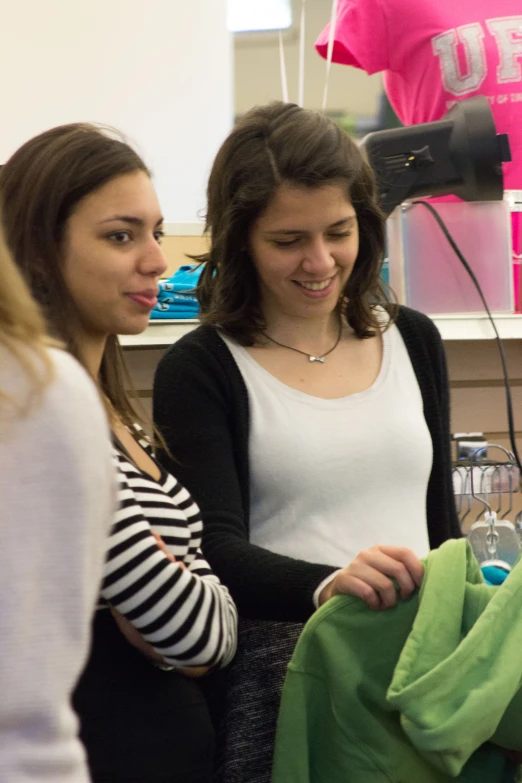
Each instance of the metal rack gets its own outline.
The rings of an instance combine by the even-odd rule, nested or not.
[[[485,444],[473,449],[468,441],[464,448],[457,447],[458,459],[453,468],[453,483],[458,513],[462,530],[467,534],[479,562],[484,563],[492,558],[499,558],[511,567],[517,559],[522,540],[522,510],[515,514],[515,499],[520,488],[520,473],[512,453],[499,444]],[[503,459],[495,460],[491,458],[491,451],[501,452]],[[507,517],[514,518],[514,525]]]

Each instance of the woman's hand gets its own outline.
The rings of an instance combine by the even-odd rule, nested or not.
[[[176,670],[184,675],[189,678],[198,678],[202,677],[208,673],[211,667],[209,666],[195,666]]]
[[[151,644],[145,640],[138,630],[119,612],[111,606],[111,612],[120,630],[130,644],[145,656],[155,663],[165,663],[163,656],[157,652]],[[176,670],[188,677],[193,678],[203,677],[211,668],[207,666],[196,666]],[[171,562],[177,563],[181,568],[185,569],[186,565],[182,562],[178,561],[167,549],[165,543],[160,536],[152,530],[152,534],[159,548]]]
[[[157,652],[151,644],[147,642],[135,627],[118,611],[111,607],[111,612],[120,630],[130,644],[136,648],[141,654],[155,663],[164,664],[165,661],[162,655]],[[210,667],[206,666],[196,666],[192,667],[176,669],[177,672],[191,678],[198,678],[203,676],[209,671]]]
[[[397,593],[393,579],[398,583],[401,599],[407,598],[421,585],[424,572],[423,564],[410,549],[391,545],[376,545],[358,554],[351,564],[337,574],[322,590],[319,597],[320,606],[333,596],[340,594],[349,594],[359,597],[373,610],[387,609],[396,605]]]
[[[154,648],[151,644],[146,641],[140,633],[131,623],[127,618],[111,606],[111,612],[116,623],[128,642],[138,650],[143,655],[156,663],[165,663],[164,658]]]
[[[165,543],[161,537],[155,531],[151,531],[151,532],[157,543],[158,547],[168,559],[172,562],[177,563],[181,568],[185,569],[186,567],[185,563],[181,561],[177,561],[175,557],[168,551]]]

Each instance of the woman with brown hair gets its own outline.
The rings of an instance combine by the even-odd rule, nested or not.
[[[91,622],[99,589],[107,535],[114,510],[114,482],[105,413],[94,386],[76,361],[45,335],[44,323],[0,237],[0,474],[0,634],[2,655],[0,665],[0,779],[4,783],[33,783],[53,780],[57,783],[89,783],[85,755],[78,738],[78,724],[71,707],[71,695],[89,653]]]
[[[229,595],[203,559],[199,548],[202,528],[200,511],[186,490],[156,462],[151,442],[145,434],[146,421],[137,413],[126,389],[126,373],[117,334],[139,334],[147,325],[166,263],[160,247],[163,220],[148,169],[134,150],[112,132],[82,123],[50,129],[24,144],[0,170],[0,192],[8,246],[45,313],[53,335],[60,338],[96,381],[109,413],[119,485],[119,505],[109,537],[100,604],[95,618],[92,654],[74,697],[94,783],[174,783],[203,783],[209,779],[214,739],[205,703],[194,677],[227,663],[236,651],[236,612]]]
[[[211,242],[198,292],[204,324],[174,344],[158,365],[154,393],[154,418],[179,466],[178,475],[194,495],[204,515],[204,553],[235,599],[240,613],[240,639],[237,658],[229,674],[221,778],[229,783],[268,781],[279,695],[286,667],[302,625],[318,607],[338,592],[356,594],[375,610],[392,607],[397,599],[395,581],[404,599],[421,583],[423,571],[419,558],[446,539],[460,534],[453,498],[450,465],[448,384],[443,346],[435,326],[425,315],[390,304],[379,278],[384,250],[384,219],[378,205],[373,174],[355,142],[323,115],[278,102],[252,109],[237,124],[218,152],[209,178],[207,224]],[[165,453],[163,465],[174,465]]]

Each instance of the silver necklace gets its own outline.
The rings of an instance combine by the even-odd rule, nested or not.
[[[262,332],[263,336],[278,346],[297,352],[308,357],[310,363],[317,362],[324,363],[326,356],[333,352],[338,345],[340,341],[342,333],[342,321],[340,317],[339,322],[339,331],[334,345],[326,352],[320,356],[315,356],[306,352],[291,346],[283,344],[277,341],[264,332]]]

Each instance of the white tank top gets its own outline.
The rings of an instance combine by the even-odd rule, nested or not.
[[[291,388],[277,379],[258,364],[242,346],[221,334],[238,366],[247,387],[250,409],[249,455],[251,503],[250,541],[273,552],[312,562],[319,562],[341,567],[347,565],[360,551],[378,543],[408,546],[421,558],[429,549],[426,514],[426,493],[432,465],[432,442],[424,416],[421,393],[404,343],[397,327],[393,324],[383,335],[383,358],[379,375],[371,387],[361,392],[337,399],[317,398]]]

